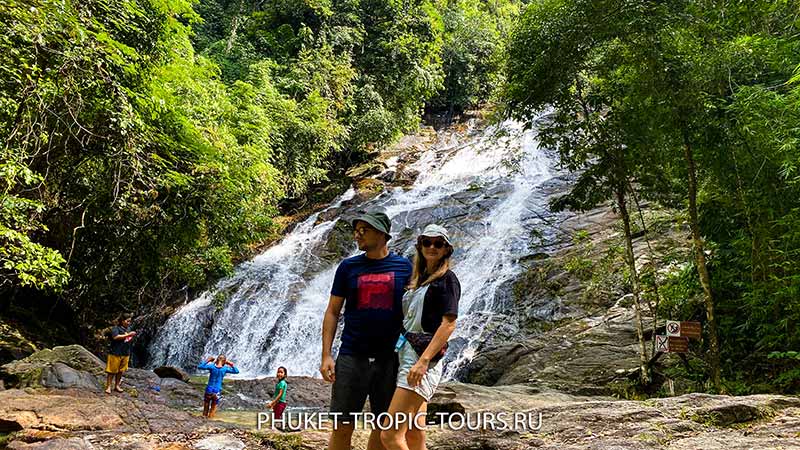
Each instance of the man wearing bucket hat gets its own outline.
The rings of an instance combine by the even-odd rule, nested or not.
[[[391,220],[382,210],[371,210],[359,214],[351,222],[358,248],[365,253],[343,260],[337,268],[327,309],[324,316],[322,334],[322,354],[320,372],[326,381],[333,382],[331,412],[340,414],[332,433],[328,448],[332,450],[349,449],[354,425],[352,414],[361,412],[368,397],[371,411],[375,416],[387,411],[394,391],[399,361],[393,348],[402,328],[402,297],[412,271],[411,263],[407,258],[390,252],[387,244],[391,237]],[[342,307],[344,307],[344,327],[337,359],[333,359],[331,349]],[[380,430],[375,429],[370,435],[367,450],[380,450],[384,448],[380,440]]]

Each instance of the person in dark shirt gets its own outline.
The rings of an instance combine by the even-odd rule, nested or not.
[[[396,381],[397,385],[388,412],[391,418],[402,416],[416,419],[413,425],[395,420],[389,427],[381,432],[381,439],[387,450],[425,449],[424,417],[419,413],[427,411],[427,404],[434,394],[442,377],[443,367],[442,360],[448,339],[455,329],[461,290],[458,278],[450,269],[450,259],[453,253],[453,247],[446,229],[433,223],[426,227],[418,238],[413,273],[403,300],[404,319],[403,323],[404,333],[397,342],[400,365]]]
[[[131,342],[137,332],[128,330],[131,324],[131,317],[123,317],[118,320],[118,324],[111,329],[111,338],[106,370],[107,376],[105,394],[112,394],[112,380],[114,383],[114,390],[117,392],[125,392],[120,387],[122,375],[128,368],[129,360],[132,346]]]
[[[225,355],[221,354],[216,357],[210,357],[198,365],[198,370],[209,370],[209,377],[204,395],[203,418],[213,419],[217,408],[221,398],[223,380],[226,374],[238,374],[239,370],[235,366],[233,362],[227,360]]]
[[[352,222],[357,247],[365,253],[344,260],[338,265],[322,327],[322,354],[320,372],[325,380],[333,383],[331,406],[331,412],[341,414],[341,423],[335,423],[328,449],[333,450],[349,450],[354,426],[352,413],[362,412],[365,402],[369,397],[371,412],[376,415],[387,411],[395,386],[398,362],[394,347],[402,327],[402,296],[412,271],[410,261],[406,258],[389,252],[387,244],[390,239],[391,221],[384,212],[373,210],[357,216]],[[340,314],[344,306],[344,327],[337,359],[333,359],[331,350]],[[370,435],[367,450],[381,450],[380,431],[376,429]]]

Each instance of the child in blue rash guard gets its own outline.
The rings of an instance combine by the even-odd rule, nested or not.
[[[214,417],[218,404],[221,398],[221,394],[223,379],[227,373],[238,374],[239,370],[234,366],[233,362],[227,361],[225,355],[221,354],[215,359],[210,356],[206,361],[199,364],[197,369],[205,370],[209,370],[209,377],[204,396],[204,400],[203,417],[211,419]]]

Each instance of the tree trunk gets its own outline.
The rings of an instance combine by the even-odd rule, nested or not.
[[[642,318],[640,300],[640,289],[638,275],[636,268],[632,241],[632,237],[630,225],[630,218],[626,203],[624,183],[621,182],[616,191],[617,205],[620,211],[622,217],[624,229],[626,246],[626,258],[631,275],[632,286],[634,301],[635,320],[639,343],[641,367],[640,368],[640,379],[642,386],[648,385],[650,381],[647,351],[644,335],[644,328]]]
[[[239,1],[238,13],[233,17],[231,25],[231,31],[229,37],[227,41],[225,50],[225,54],[228,55],[232,49],[233,44],[236,38],[238,28],[241,15],[243,14],[244,0]]]
[[[657,271],[655,266],[658,265],[653,261],[653,280],[652,278],[653,295],[655,299],[655,304],[648,302],[652,316],[652,333],[650,354],[655,355],[656,336],[658,319],[658,308],[660,304],[660,297]],[[638,213],[648,250],[652,260],[655,261],[656,254],[651,245],[649,237],[649,233],[642,211],[641,205],[635,190],[630,180],[627,180],[627,185],[635,204]],[[652,366],[653,360],[647,365]]]
[[[699,227],[696,201],[697,193],[696,167],[693,157],[693,151],[689,141],[688,130],[684,127],[683,132],[684,150],[688,173],[688,192],[689,214],[695,260],[700,281],[704,293],[708,331],[710,359],[712,381],[716,390],[721,393],[720,359],[719,347],[714,309],[714,302],[709,273],[707,268],[703,242]]]

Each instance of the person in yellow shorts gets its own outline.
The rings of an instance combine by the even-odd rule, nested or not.
[[[105,393],[112,394],[112,380],[114,383],[114,390],[117,392],[124,392],[120,386],[122,375],[127,370],[132,346],[131,341],[137,332],[129,330],[131,323],[130,317],[123,317],[118,320],[117,326],[112,327],[111,336],[111,340],[106,369],[107,377]]]

